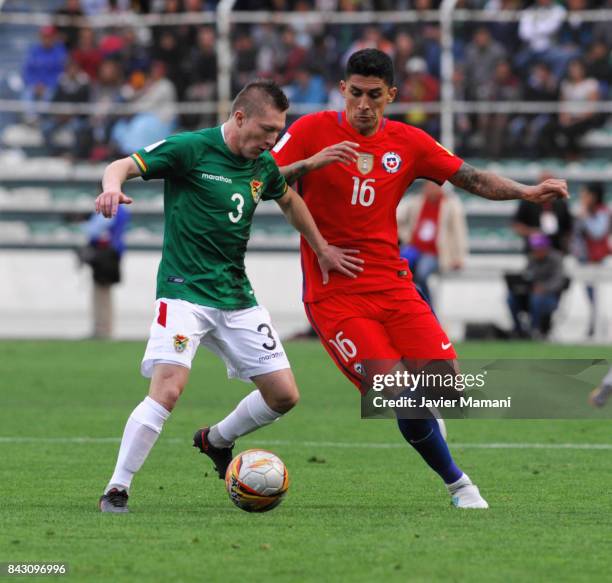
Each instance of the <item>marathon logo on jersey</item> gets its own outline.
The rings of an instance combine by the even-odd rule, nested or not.
[[[173,343],[175,351],[180,353],[184,352],[188,345],[189,341],[188,337],[180,334],[176,334],[173,338]]]
[[[372,170],[374,166],[374,155],[365,153],[359,153],[356,164],[358,169],[360,173],[364,175],[369,174]]]
[[[202,173],[201,178],[202,176],[202,179],[210,180],[218,182],[222,182],[228,184],[232,184],[232,179],[224,176],[214,175],[206,173]]]
[[[392,174],[398,172],[401,166],[402,160],[398,154],[394,152],[388,152],[383,155],[382,160],[382,164],[384,168],[387,172]]]
[[[264,182],[257,179],[254,179],[250,181],[251,196],[252,194],[253,199],[256,204],[260,201],[264,184]]]

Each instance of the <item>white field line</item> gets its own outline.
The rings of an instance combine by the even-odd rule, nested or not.
[[[612,443],[540,443],[522,442],[472,443],[450,442],[451,448],[476,449],[540,449],[561,450],[565,449],[572,450],[612,450]],[[249,440],[249,445],[266,446],[328,447],[333,448],[358,449],[396,449],[405,448],[406,444],[401,442],[395,443],[376,443],[317,441],[267,440]],[[120,443],[120,437],[40,437],[0,436],[0,444],[89,444]],[[167,443],[185,445],[189,443],[186,439],[176,438],[161,438],[160,443]]]

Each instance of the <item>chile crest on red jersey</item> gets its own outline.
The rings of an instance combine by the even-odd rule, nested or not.
[[[398,172],[400,168],[402,161],[401,157],[395,152],[386,152],[382,157],[382,164],[384,168],[387,172],[392,174]]]

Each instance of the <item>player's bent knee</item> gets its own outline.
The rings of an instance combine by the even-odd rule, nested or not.
[[[188,378],[189,373],[188,369],[179,366],[165,365],[157,365],[154,370],[149,392],[149,396],[170,411],[173,409],[185,386]]]
[[[286,413],[298,404],[300,396],[296,386],[295,389],[293,389],[284,394],[278,395],[273,398],[273,404],[267,404],[275,411],[281,413]]]

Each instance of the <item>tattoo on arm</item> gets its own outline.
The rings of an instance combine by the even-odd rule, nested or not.
[[[290,165],[281,167],[280,171],[283,176],[288,184],[292,184],[298,180],[303,176],[309,172],[308,168],[306,166],[306,160],[301,160]]]
[[[498,201],[518,199],[522,198],[524,191],[524,185],[507,178],[502,177],[490,172],[479,170],[464,162],[459,169],[450,179],[451,183],[469,192],[487,199]]]

